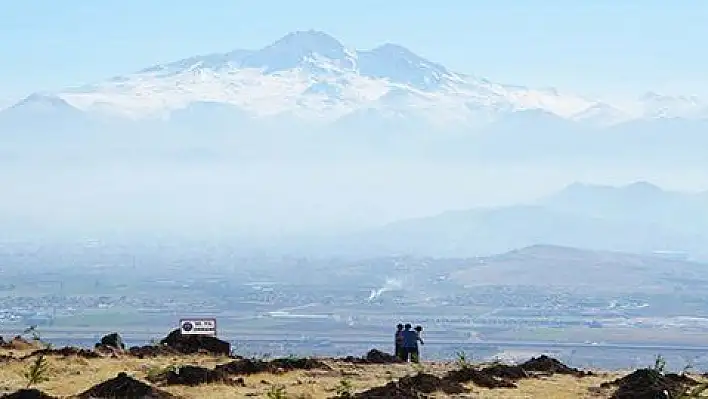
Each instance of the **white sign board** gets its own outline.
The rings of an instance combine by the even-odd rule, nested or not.
[[[181,334],[186,335],[203,335],[216,336],[217,334],[216,319],[212,318],[195,318],[191,319],[180,319],[180,330]]]

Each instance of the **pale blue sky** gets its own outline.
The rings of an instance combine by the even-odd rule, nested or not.
[[[384,42],[395,42],[455,70],[478,74],[497,81],[537,86],[554,86],[587,94],[634,95],[649,89],[690,94],[708,94],[708,54],[705,43],[708,38],[708,1],[694,0],[546,0],[445,1],[391,0],[328,1],[308,0],[289,1],[283,0],[238,1],[216,0],[189,1],[183,0],[21,0],[0,2],[0,106],[13,102],[33,91],[58,89],[136,70],[158,63],[198,54],[242,48],[259,48],[294,30],[319,29],[331,34],[347,45],[358,48],[370,48]]]

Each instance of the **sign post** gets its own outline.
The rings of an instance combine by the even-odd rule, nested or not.
[[[183,335],[204,335],[216,337],[217,333],[217,324],[215,318],[185,318],[179,320],[180,328],[180,333]]]

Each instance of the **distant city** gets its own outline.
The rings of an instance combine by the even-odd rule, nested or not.
[[[161,253],[150,254],[150,268],[142,267],[143,260],[129,251],[100,246],[73,254],[71,269],[57,265],[56,271],[38,271],[34,260],[25,264],[28,253],[3,254],[3,284],[0,299],[0,328],[4,334],[15,334],[34,324],[46,339],[88,345],[107,332],[118,331],[132,344],[154,341],[176,327],[180,317],[217,317],[220,336],[246,351],[280,354],[313,352],[324,355],[355,354],[375,347],[388,348],[393,325],[402,320],[424,325],[427,343],[426,356],[433,358],[450,358],[462,347],[490,358],[531,351],[552,351],[559,356],[582,353],[573,361],[610,367],[625,367],[627,360],[608,355],[611,348],[633,352],[643,360],[664,351],[667,356],[692,356],[702,363],[704,335],[708,330],[705,282],[687,276],[700,276],[705,265],[662,254],[635,255],[551,246],[533,246],[489,257],[449,259],[389,257],[352,261],[333,258],[317,259],[302,257],[231,259],[210,255],[210,266],[175,265]],[[122,259],[131,259],[135,267],[111,268]],[[188,258],[198,258],[198,248],[182,247],[183,255],[195,251]],[[104,254],[100,264],[95,264],[95,256]],[[563,276],[583,275],[582,281]],[[632,278],[642,285],[631,286]]]

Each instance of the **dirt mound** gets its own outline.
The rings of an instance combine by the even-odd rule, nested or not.
[[[114,378],[103,382],[76,396],[80,399],[107,398],[162,398],[166,399],[177,398],[177,397],[167,392],[155,388],[149,385],[130,377],[125,373],[120,373]]]
[[[50,356],[58,356],[69,357],[74,356],[88,359],[92,359],[99,358],[101,355],[94,351],[81,348],[69,347],[65,347],[61,348],[48,348],[36,350],[22,358],[24,360],[32,357],[41,355]]]
[[[699,382],[692,378],[687,376],[688,375],[669,373],[664,375],[665,378],[672,382],[677,383],[683,384],[687,386],[690,386],[699,385]]]
[[[494,364],[483,368],[467,367],[457,370],[450,371],[446,377],[452,381],[463,383],[472,382],[478,386],[488,388],[515,388],[518,380],[535,377],[535,373],[544,373],[550,375],[557,373],[562,374],[574,375],[580,377],[591,374],[567,366],[557,360],[544,355],[537,358],[533,358],[519,365],[514,365]]]
[[[379,364],[394,363],[400,362],[400,359],[394,355],[380,351],[376,349],[372,349],[367,353],[365,358],[367,362]]]
[[[263,361],[250,359],[240,359],[224,364],[215,366],[215,369],[231,375],[249,375],[269,371],[268,367],[268,363]]]
[[[449,372],[447,377],[454,381],[463,382],[473,382],[478,386],[490,388],[511,388],[516,387],[515,382],[521,379],[535,377],[537,373],[543,373],[548,375],[557,374],[563,374],[572,375],[580,377],[591,375],[591,373],[568,367],[559,361],[544,355],[537,358],[533,358],[519,365],[513,365],[495,364],[479,369],[472,367],[467,367],[460,370],[456,370]]]
[[[351,363],[355,364],[368,363],[365,358],[359,357],[350,356],[339,358],[332,358],[332,360],[342,362]]]
[[[231,350],[230,343],[211,336],[199,335],[182,335],[180,329],[175,329],[159,343],[165,345],[183,354],[192,354],[202,352],[213,354],[225,355],[229,355]]]
[[[0,398],[11,399],[55,399],[55,397],[51,396],[40,391],[36,389],[23,389],[12,393],[0,396]]]
[[[495,364],[484,368],[481,371],[486,374],[493,377],[517,381],[521,379],[533,377],[525,369],[520,366],[509,365],[501,364]]]
[[[38,341],[30,341],[20,336],[17,336],[9,341],[2,343],[2,348],[12,350],[29,350],[38,348],[40,346]]]
[[[150,379],[154,383],[163,383],[167,385],[184,385],[193,386],[211,383],[222,383],[234,385],[244,385],[243,378],[234,379],[233,376],[245,376],[260,373],[281,373],[295,370],[332,369],[327,365],[319,360],[305,358],[301,359],[282,358],[273,360],[268,362],[259,360],[241,359],[217,366],[213,369],[190,365],[183,366],[166,370]]]
[[[448,395],[454,395],[469,392],[466,388],[459,383],[435,376],[430,374],[421,373],[411,377],[407,376],[400,379],[389,383],[383,386],[377,387],[352,395],[355,398],[365,399],[372,398],[413,398],[418,399],[423,395],[441,391]]]
[[[210,369],[198,366],[186,365],[177,368],[171,369],[162,374],[157,380],[150,381],[155,382],[159,381],[167,385],[180,385],[195,386],[203,384],[216,383],[221,383],[231,385],[236,385],[245,386],[244,378],[233,379],[225,371],[218,369]]]
[[[350,363],[361,364],[385,364],[398,363],[403,362],[395,356],[385,352],[376,349],[372,349],[363,357],[348,356],[344,358],[337,359],[337,360]]]
[[[473,382],[477,386],[491,389],[498,388],[517,388],[515,381],[528,376],[523,369],[513,366],[499,365],[496,365],[481,369],[469,367],[451,371],[444,377],[452,382],[463,383]]]
[[[665,391],[672,397],[677,397],[686,388],[692,386],[697,385],[697,382],[689,377],[675,374],[668,374],[664,375],[657,371],[652,369],[639,369],[628,375],[613,381],[601,384],[601,388],[608,388],[617,387],[611,398],[616,399],[653,399],[666,397]]]
[[[331,367],[324,363],[318,360],[310,358],[280,358],[271,360],[268,364],[271,369],[288,371],[297,370],[311,370],[315,369],[324,370],[331,370]]]
[[[518,366],[527,371],[542,372],[550,374],[561,374],[572,375],[580,377],[591,375],[593,374],[569,367],[556,359],[543,355],[536,358],[534,357]]]
[[[215,370],[232,375],[248,375],[260,373],[271,373],[284,372],[296,370],[310,370],[314,369],[331,370],[331,367],[319,360],[307,358],[281,358],[269,361],[265,361],[249,359],[240,359],[221,365],[216,365]]]
[[[128,353],[132,356],[140,358],[150,357],[165,356],[173,355],[179,352],[167,346],[163,345],[147,345],[143,346],[133,346],[128,349]]]

